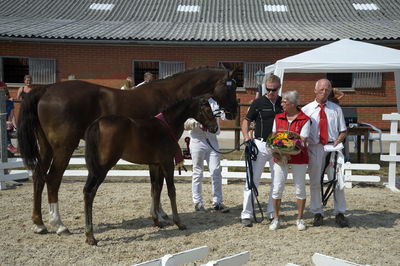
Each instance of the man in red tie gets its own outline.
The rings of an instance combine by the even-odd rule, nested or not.
[[[311,122],[310,135],[308,141],[309,161],[308,170],[310,178],[310,210],[314,215],[313,226],[321,226],[323,223],[323,214],[321,188],[321,176],[325,167],[326,158],[331,153],[324,150],[324,145],[332,145],[335,147],[342,142],[345,138],[347,130],[342,110],[338,105],[332,102],[328,101],[328,97],[332,90],[331,82],[326,79],[321,79],[316,82],[314,93],[315,93],[315,100],[302,108],[302,111],[311,118]],[[344,195],[344,189],[335,186],[334,206],[336,215],[335,220],[339,227],[349,227],[348,221],[344,216],[346,209],[346,203]]]

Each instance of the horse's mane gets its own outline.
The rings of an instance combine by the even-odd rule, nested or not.
[[[173,108],[174,108],[178,105],[185,103],[189,101],[196,100],[200,100],[202,98],[207,98],[204,96],[193,96],[195,97],[191,97],[179,100],[163,109],[161,112],[166,112]]]
[[[159,84],[163,82],[175,82],[173,81],[181,76],[196,72],[203,70],[225,71],[228,71],[225,69],[220,67],[206,66],[201,66],[195,68],[189,69],[185,71],[176,73],[170,76],[163,79],[161,79],[155,80],[141,86],[135,88],[134,90],[141,90],[145,91],[149,89],[149,86],[155,88],[159,88]],[[164,112],[171,108],[176,107],[176,105],[188,100],[193,100],[193,96],[188,98],[180,99],[175,102],[171,102],[162,107],[163,112]]]
[[[162,79],[158,79],[151,82],[152,83],[156,83],[162,81],[173,79],[174,79],[182,75],[189,74],[187,73],[197,72],[197,71],[206,69],[211,70],[224,70],[224,69],[220,67],[208,66],[202,66],[198,67],[186,70],[182,72],[179,72]]]

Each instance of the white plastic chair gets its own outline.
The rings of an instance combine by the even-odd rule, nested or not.
[[[370,127],[372,131],[376,131],[374,132],[370,132],[369,135],[368,140],[369,138],[369,152],[372,153],[373,151],[373,142],[374,140],[378,140],[379,141],[380,153],[382,153],[382,143],[381,138],[382,134],[382,130],[371,124],[367,123],[360,123],[357,125],[362,126],[366,126]],[[354,143],[354,149],[356,152],[357,148],[357,136],[353,135],[349,136],[346,137],[348,142],[349,141],[352,140]],[[364,139],[364,136],[361,136],[362,140]]]
[[[372,153],[373,151],[373,142],[374,140],[378,140],[379,141],[380,153],[382,153],[382,143],[381,139],[382,135],[382,130],[371,124],[367,123],[360,123],[360,125],[365,126],[369,126],[372,130],[376,132],[370,132],[369,135],[368,140],[369,138],[369,152]]]

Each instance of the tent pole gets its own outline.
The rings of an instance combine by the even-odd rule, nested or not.
[[[400,113],[400,71],[395,71],[394,73],[395,79],[395,83],[396,97],[397,109],[397,113]]]

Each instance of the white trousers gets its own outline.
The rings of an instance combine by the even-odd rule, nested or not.
[[[275,162],[274,167],[274,178],[273,191],[272,195],[273,199],[281,199],[282,197],[285,186],[285,182],[287,178],[289,167],[290,166],[292,170],[293,180],[295,185],[296,197],[298,199],[306,199],[305,177],[307,168],[307,164],[287,164],[283,166]]]
[[[258,188],[260,181],[266,162],[269,161],[271,176],[272,180],[269,193],[269,197],[267,210],[269,217],[267,218],[273,218],[273,214],[274,208],[273,210],[272,196],[274,177],[274,172],[273,168],[274,162],[272,157],[272,153],[270,149],[266,147],[266,142],[256,139],[254,139],[254,143],[255,143],[259,151],[257,156],[257,160],[252,162],[253,170],[253,180],[256,187]],[[252,193],[248,187],[247,180],[244,189],[243,209],[241,213],[241,219],[249,219],[253,217],[253,209],[251,201]],[[254,202],[256,205],[256,201],[254,198]]]
[[[219,203],[223,201],[222,194],[222,179],[220,161],[220,154],[215,151],[210,147],[206,141],[206,138],[191,138],[190,143],[190,148],[192,159],[193,166],[192,187],[192,199],[195,204],[199,203],[203,203],[202,190],[202,182],[204,167],[204,160],[206,160],[209,170],[211,177],[212,183],[212,187],[213,203]],[[219,150],[219,145],[216,136],[212,136],[208,138],[212,146],[217,150]]]
[[[322,204],[321,185],[321,176],[325,162],[325,158],[329,153],[324,151],[323,145],[319,144],[311,144],[308,146],[309,158],[309,162],[310,190],[310,211],[315,214],[318,213],[323,214]],[[345,213],[346,209],[346,202],[344,192],[344,188],[340,190],[339,186],[336,186],[333,197],[334,197],[334,206],[335,214],[340,213]],[[328,166],[327,170],[328,176],[328,180],[333,180],[333,172],[330,168],[334,166]]]

